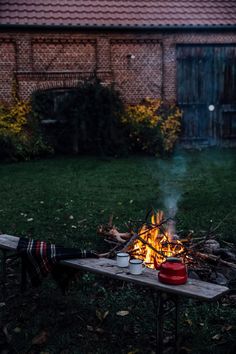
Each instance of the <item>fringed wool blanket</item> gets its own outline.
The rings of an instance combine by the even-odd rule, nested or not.
[[[59,261],[64,260],[80,258],[98,258],[94,251],[88,251],[79,249],[69,248],[65,248],[61,246],[57,246],[54,244],[47,243],[43,241],[24,238],[23,237],[19,239],[17,250],[22,259],[22,264],[30,278],[31,282],[33,286],[37,286],[41,284],[43,278],[47,276],[51,272],[54,270],[56,265],[58,265]]]

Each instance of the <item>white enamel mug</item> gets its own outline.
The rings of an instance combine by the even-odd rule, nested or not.
[[[142,273],[146,267],[145,263],[140,259],[131,259],[129,262],[129,272],[134,275],[138,275],[142,274]]]
[[[129,261],[130,257],[128,253],[120,252],[121,253],[117,253],[116,258],[117,266],[120,267],[128,267],[129,265]]]

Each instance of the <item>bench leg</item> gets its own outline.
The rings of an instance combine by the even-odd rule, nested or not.
[[[1,286],[2,284],[2,290],[3,298],[5,301],[6,297],[6,268],[7,254],[7,250],[3,249],[1,249],[2,253],[1,267],[2,279]],[[22,257],[21,262],[21,292],[24,292],[27,288],[27,277],[26,266]],[[13,255],[12,258],[19,257],[14,255]]]
[[[2,253],[2,288],[3,298],[5,301],[6,297],[6,265],[7,255],[7,251],[3,249],[1,249]]]
[[[163,295],[161,292],[157,292],[156,295],[156,354],[162,354],[163,352],[163,336],[164,318]]]
[[[179,322],[179,310],[180,306],[179,302],[179,298],[177,295],[175,302],[175,353],[178,354],[179,352],[179,336],[178,338],[179,330],[178,326]]]
[[[27,289],[27,276],[26,267],[23,257],[21,259],[21,292],[24,293]]]
[[[174,347],[174,354],[177,354],[179,351],[178,325],[179,323],[179,297],[168,297],[167,294],[160,292],[156,292],[155,295],[154,303],[156,311],[156,354],[162,354],[163,352],[163,344],[164,322],[164,317],[170,313],[174,311],[174,316],[173,320],[174,324],[174,336],[175,340]],[[172,304],[174,306],[165,306],[169,304],[168,303]]]

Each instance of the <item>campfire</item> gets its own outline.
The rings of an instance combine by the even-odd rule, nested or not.
[[[138,232],[138,236],[128,250],[131,256],[136,257],[143,260],[148,267],[153,268],[158,268],[161,263],[165,261],[167,257],[178,257],[184,254],[184,248],[182,242],[178,238],[178,237],[175,233],[175,224],[174,220],[170,219],[166,220],[162,211],[158,211],[157,213],[152,212],[151,219],[151,223],[144,223],[141,227]]]
[[[111,243],[115,242],[114,239],[125,246],[121,250],[129,253],[131,257],[141,259],[145,262],[146,266],[150,268],[157,268],[165,261],[167,257],[181,257],[186,258],[185,249],[184,245],[175,233],[175,221],[170,218],[166,219],[163,212],[161,211],[156,212],[152,211],[150,217],[150,221],[145,221],[136,234],[132,229],[129,233],[121,233],[113,226],[111,222],[107,225],[100,226],[99,233],[108,237],[107,242]]]
[[[140,224],[136,227],[129,227],[129,232],[120,232],[113,224],[113,218],[111,217],[108,224],[98,226],[98,234],[104,237],[104,241],[110,245],[110,249],[106,256],[113,258],[117,252],[128,252],[132,258],[142,259],[148,268],[158,269],[167,257],[179,257],[188,267],[189,273],[193,272],[194,276],[204,280],[216,282],[220,278],[219,284],[225,285],[231,282],[231,277],[232,271],[236,275],[236,246],[227,242],[222,241],[221,244],[216,240],[217,236],[217,230],[223,221],[221,220],[218,225],[209,227],[207,231],[200,231],[197,235],[190,231],[185,234],[176,232],[175,221],[173,218],[166,218],[162,211],[155,212],[151,211],[145,221],[140,223],[140,220],[134,222],[135,225]],[[226,247],[222,247],[222,242]]]

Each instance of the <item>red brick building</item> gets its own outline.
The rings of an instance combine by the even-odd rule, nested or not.
[[[34,90],[74,88],[78,81],[95,73],[105,83],[114,82],[127,103],[135,103],[145,97],[159,97],[176,100],[184,110],[184,129],[183,136],[187,141],[211,144],[230,144],[236,139],[236,0],[115,0],[69,0],[37,0],[0,0],[0,99],[11,100],[13,79],[17,79],[20,98],[29,98]]]

